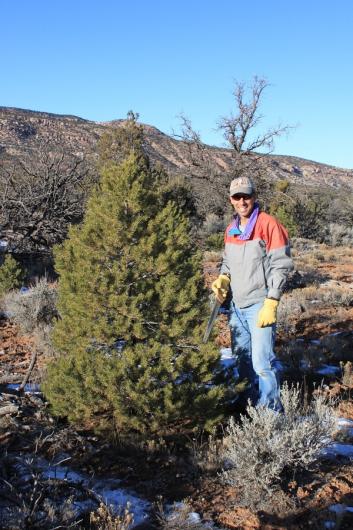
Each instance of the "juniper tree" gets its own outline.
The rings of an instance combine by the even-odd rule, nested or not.
[[[0,296],[2,296],[12,289],[18,288],[20,286],[23,279],[23,272],[21,268],[14,258],[9,254],[7,254],[3,262],[0,266]]]
[[[59,274],[59,310],[61,317],[54,329],[53,340],[61,355],[50,367],[43,387],[55,413],[66,416],[72,421],[102,430],[166,432],[171,425],[180,422],[185,426],[211,427],[222,416],[222,404],[229,389],[221,373],[218,350],[212,345],[203,345],[201,339],[208,307],[202,274],[201,257],[191,241],[189,222],[176,203],[167,199],[167,195],[159,190],[164,186],[162,173],[153,171],[140,148],[134,150],[122,163],[104,161],[101,172],[101,181],[89,200],[84,220],[80,226],[71,227],[68,239],[55,251],[56,267]],[[123,349],[114,347],[120,341],[127,343]]]

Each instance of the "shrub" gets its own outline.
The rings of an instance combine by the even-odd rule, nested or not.
[[[215,251],[223,249],[224,245],[224,234],[222,233],[215,233],[208,236],[205,242],[205,248],[208,250],[215,250]]]
[[[292,292],[290,297],[286,297],[283,301],[282,306],[283,310],[288,301],[291,306],[290,306],[294,311],[295,304],[299,304],[300,307],[305,310],[309,308],[311,304],[315,301],[317,307],[327,305],[337,307],[348,307],[353,305],[353,290],[349,287],[342,285],[328,284],[320,287],[316,286],[310,286],[299,289]],[[281,308],[280,315],[282,310]]]
[[[293,213],[291,209],[287,204],[283,204],[276,206],[271,206],[270,211],[271,215],[274,215],[286,229],[288,231],[289,237],[296,237],[298,233],[298,225],[294,217]]]
[[[278,308],[277,321],[277,328],[278,332],[288,334],[293,334],[296,330],[296,324],[297,320],[305,309],[301,303],[291,294],[285,293],[282,297]]]
[[[276,182],[275,187],[275,191],[282,193],[286,193],[289,189],[290,187],[290,183],[288,180],[284,179]]]
[[[312,239],[319,242],[323,241],[325,236],[327,221],[327,199],[319,195],[314,195],[314,194],[309,197],[301,197],[297,199],[293,209],[293,218],[297,225],[297,235],[302,238]]]
[[[326,231],[324,239],[325,243],[334,246],[352,246],[353,242],[353,228],[348,225],[342,225],[335,223],[330,223],[328,226],[328,230]]]
[[[227,223],[225,219],[221,219],[220,217],[213,213],[206,214],[206,218],[202,226],[202,230],[205,236],[206,235],[207,236],[220,232],[224,233],[224,231],[228,223]]]
[[[223,481],[240,489],[239,498],[239,504],[248,506],[253,509],[267,509],[277,493],[281,491],[280,482],[286,471],[292,471],[297,468],[306,468],[318,458],[322,449],[331,443],[331,437],[335,429],[335,419],[332,407],[328,405],[320,395],[313,400],[309,408],[305,410],[301,404],[300,390],[298,386],[291,389],[287,386],[283,386],[281,393],[281,397],[284,408],[284,414],[278,414],[269,409],[248,406],[247,411],[248,416],[242,415],[240,424],[235,423],[234,419],[230,419],[224,446],[225,469],[221,474]]]
[[[353,305],[353,289],[343,286],[334,286],[330,287],[325,287],[319,290],[320,295],[319,299],[328,305],[348,307]]]
[[[23,273],[20,267],[16,261],[11,255],[7,255],[3,263],[0,267],[0,297],[4,296],[10,290],[18,288],[21,284],[23,277]]]
[[[77,424],[87,425],[99,431],[118,432],[122,435],[132,432],[152,432],[161,435],[177,423],[188,428],[209,427],[220,419],[227,385],[214,379],[221,369],[219,351],[213,344],[201,344],[208,312],[208,299],[203,280],[201,254],[194,248],[189,221],[175,202],[166,199],[160,191],[163,187],[163,175],[155,173],[143,153],[136,150],[122,163],[106,162],[101,171],[101,182],[90,198],[82,225],[71,227],[68,240],[55,251],[56,268],[59,273],[59,310],[61,318],[56,324],[53,335],[55,345],[62,355],[49,368],[43,388],[55,414],[65,416]],[[123,341],[126,345],[122,351],[115,346]]]
[[[18,292],[9,293],[5,298],[5,308],[11,315],[13,319],[20,327],[22,331],[30,333],[40,328],[44,328],[52,324],[53,320],[58,316],[56,308],[57,293],[56,288],[49,284],[46,278],[41,278],[34,286],[24,293]]]
[[[222,252],[220,251],[216,251],[210,250],[212,251],[205,251],[203,255],[204,255],[204,262],[207,263],[217,264],[219,267],[222,261]]]

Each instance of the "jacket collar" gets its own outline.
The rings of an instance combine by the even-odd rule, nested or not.
[[[234,215],[234,220],[228,232],[229,235],[238,235],[239,240],[249,240],[254,229],[259,213],[259,203],[255,202],[253,211],[245,228],[245,229],[242,233],[239,228],[240,219],[238,215]]]

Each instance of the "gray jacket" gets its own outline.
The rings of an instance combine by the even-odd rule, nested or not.
[[[230,223],[225,232],[225,248],[220,273],[230,275],[233,300],[237,307],[242,308],[263,301],[265,297],[279,299],[283,291],[288,274],[293,268],[287,232],[281,224],[273,217],[261,211],[258,216],[254,227],[248,239],[240,239],[238,235],[228,234],[234,223]]]

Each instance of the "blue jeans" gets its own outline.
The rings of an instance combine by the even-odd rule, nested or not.
[[[245,398],[250,399],[252,404],[258,406],[265,406],[281,413],[283,409],[280,399],[280,390],[277,370],[276,367],[277,360],[274,352],[275,330],[275,325],[262,328],[257,327],[256,323],[259,311],[264,303],[261,302],[241,309],[235,306],[234,302],[231,302],[229,320],[229,325],[231,333],[232,352],[235,358],[239,374],[239,382],[246,378],[249,384],[248,388],[245,392]]]

